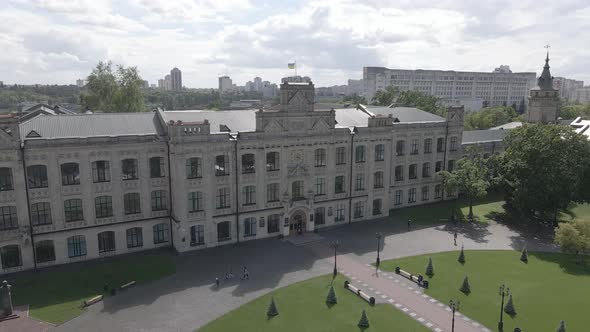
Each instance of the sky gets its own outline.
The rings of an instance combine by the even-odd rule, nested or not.
[[[380,66],[403,69],[432,69],[488,72],[502,64],[509,65],[513,72],[540,72],[544,63],[545,45],[550,45],[552,74],[585,81],[590,86],[590,0],[454,0],[319,0],[315,1],[271,0],[0,0],[0,80],[8,84],[74,84],[76,79],[86,77],[101,59],[126,66],[137,66],[143,78],[154,84],[174,67],[181,68],[183,75],[183,85],[192,88],[217,88],[219,75],[229,75],[239,86],[257,76],[272,82],[280,82],[280,78],[295,74],[287,68],[287,63],[296,61],[298,74],[310,76],[317,86],[343,85],[349,78],[361,79],[363,66]]]

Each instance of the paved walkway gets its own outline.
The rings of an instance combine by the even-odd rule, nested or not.
[[[28,316],[28,306],[20,306],[18,307],[14,307],[13,312],[19,316],[19,318],[4,321],[0,322],[0,332],[48,332],[53,325],[45,322],[38,321],[33,319]]]

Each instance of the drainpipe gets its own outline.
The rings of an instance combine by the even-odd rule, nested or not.
[[[443,161],[442,170],[446,170],[447,158],[447,145],[449,130],[449,122],[448,117],[446,121],[445,134],[443,150],[444,149]],[[441,189],[441,200],[444,201],[445,199],[445,189],[444,184]]]
[[[37,267],[35,247],[34,236],[34,231],[32,223],[31,215],[30,200],[28,184],[27,170],[25,158],[24,147],[24,141],[20,146],[21,160],[23,169],[25,185],[26,200],[28,217],[29,223],[29,227],[31,239],[31,243],[33,256],[34,270],[36,272],[38,271]]]
[[[173,216],[173,206],[172,183],[171,176],[172,174],[171,167],[170,146],[169,137],[166,141],[167,151],[168,174],[169,202],[170,202],[169,213],[170,236],[171,243],[172,247],[176,250],[174,243],[173,226],[172,222]]]
[[[353,155],[354,137],[357,131],[356,127],[352,127],[350,134],[351,135],[350,146],[350,156],[349,177],[349,190],[348,194],[349,198],[348,211],[349,223],[353,222],[352,221],[352,187],[353,159]]]
[[[235,184],[235,207],[236,211],[235,215],[236,217],[235,221],[236,227],[236,238],[238,243],[240,242],[239,235],[239,197],[240,189],[239,191],[238,170],[238,146],[239,132],[234,135],[233,137],[230,133],[230,140],[234,140],[234,157],[235,163],[234,161]]]

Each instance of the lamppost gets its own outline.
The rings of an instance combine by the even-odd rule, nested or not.
[[[380,263],[380,255],[379,257],[380,249],[380,244],[382,236],[383,235],[379,232],[376,233],[377,245],[377,250],[376,267],[376,277],[378,274],[378,270]]]
[[[501,332],[503,331],[503,314],[504,302],[504,298],[510,294],[510,289],[503,284],[502,284],[499,289],[499,293],[501,296],[500,318],[500,319],[498,323],[498,330]]]
[[[451,332],[454,332],[455,314],[455,312],[459,310],[460,308],[460,303],[461,302],[457,301],[450,300],[449,305],[450,309],[451,307],[452,315],[452,328]]]
[[[340,243],[339,242],[338,240],[335,240],[331,242],[331,247],[335,248],[334,249],[334,262],[333,277],[336,277],[337,273],[337,248],[338,248]]]

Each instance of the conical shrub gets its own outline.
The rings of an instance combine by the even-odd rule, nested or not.
[[[433,265],[432,260],[433,259],[429,258],[429,261],[425,271],[425,274],[428,276],[433,276],[434,274],[434,269]]]
[[[459,263],[464,264],[466,262],[465,257],[464,251],[464,247],[462,245],[461,249],[460,254],[458,258],[458,262],[461,262]]]
[[[556,331],[557,332],[566,332],[565,322],[562,320],[561,320],[559,325]]]
[[[528,253],[526,247],[522,250],[521,254],[520,259],[522,262],[528,263]]]
[[[363,310],[362,313],[361,317],[358,323],[358,327],[363,328],[368,328],[369,326],[369,321],[366,314],[365,310]]]
[[[267,311],[267,317],[271,318],[279,314],[274,299],[272,296],[270,304]]]
[[[513,299],[512,295],[510,295],[508,301],[504,307],[504,312],[505,312],[510,315],[516,315],[517,313],[514,306]]]
[[[466,275],[463,281],[461,288],[460,286],[460,291],[466,294],[469,294],[471,292],[470,285],[469,281],[467,276]]]
[[[331,286],[326,299],[326,303],[330,305],[337,304],[337,299],[333,286]]]

